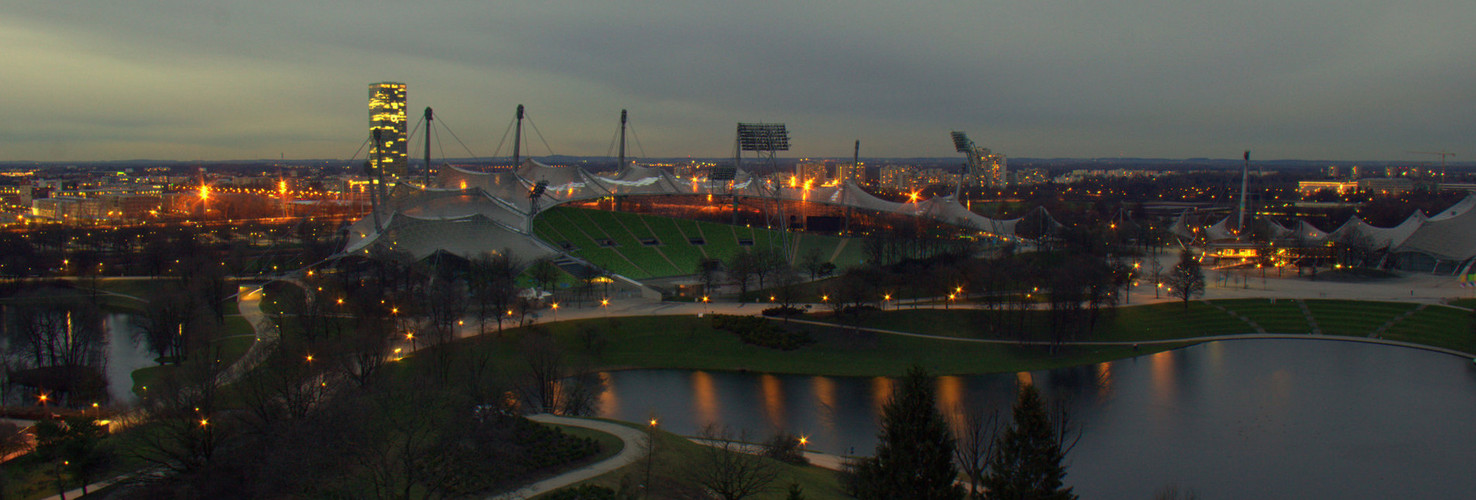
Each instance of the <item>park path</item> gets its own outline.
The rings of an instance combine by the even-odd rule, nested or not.
[[[263,291],[262,286],[258,285],[251,289],[243,289],[238,295],[238,308],[242,316],[252,325],[255,332],[256,341],[245,354],[222,372],[222,384],[227,384],[236,380],[254,368],[266,357],[279,334],[277,328],[265,315],[259,306]],[[97,491],[121,481],[129,479],[146,471],[126,474],[87,485],[88,491]],[[81,496],[82,488],[66,491],[65,498],[77,498]],[[62,495],[53,495],[44,500],[61,500]]]
[[[602,475],[638,461],[646,455],[646,434],[640,430],[608,421],[567,417],[548,414],[537,414],[526,417],[536,422],[585,428],[614,435],[622,440],[623,446],[620,452],[610,458],[536,482],[513,491],[488,497],[497,500],[526,499]]]

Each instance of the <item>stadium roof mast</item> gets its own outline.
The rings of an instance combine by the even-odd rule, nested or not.
[[[371,181],[370,191],[371,211],[373,218],[376,231],[382,231],[383,227],[380,215],[378,209],[382,202],[383,195],[382,190],[384,184],[382,168],[378,168],[372,160],[366,160],[364,164],[364,168]],[[372,139],[375,144],[379,144],[382,139],[379,127],[372,130]]]
[[[625,171],[626,165],[626,157],[625,159],[626,146],[627,110],[622,109],[620,114],[619,137],[618,163],[616,173],[618,174]]]
[[[424,111],[424,118],[426,126],[425,131],[425,145],[424,154],[425,164],[424,187],[428,190],[431,186],[431,136],[432,130],[433,112],[431,107],[426,107]]]
[[[964,132],[958,131],[951,131],[951,137],[957,151],[966,154],[966,170],[960,174],[959,179],[954,192],[954,198],[958,199],[961,192],[961,188],[967,178],[971,176],[977,176],[980,169],[981,160],[978,156],[976,145],[967,136]]]
[[[1244,153],[1244,161],[1242,175],[1242,181],[1239,200],[1239,206],[1236,229],[1237,235],[1237,239],[1243,238],[1246,233],[1244,230],[1244,223],[1246,204],[1246,194],[1248,178],[1249,154],[1250,153],[1247,149]]]
[[[520,167],[521,126],[525,115],[524,105],[520,104],[516,107],[515,121],[516,119],[515,138],[513,152],[513,163],[512,168],[515,170]]]
[[[777,151],[788,151],[790,145],[786,126],[781,123],[737,123],[735,169],[740,164],[743,151],[753,151],[760,160],[768,158],[771,173],[777,170]],[[775,182],[770,193],[777,209],[768,214],[771,221],[770,226],[776,217],[780,227],[781,248],[788,258],[788,225],[779,196],[782,183]],[[763,190],[763,183],[758,186]],[[736,213],[736,197],[735,199],[735,215]],[[774,240],[770,239],[771,246]]]

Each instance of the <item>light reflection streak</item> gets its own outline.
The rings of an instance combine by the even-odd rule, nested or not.
[[[718,422],[719,418],[719,401],[712,377],[709,373],[701,371],[694,371],[691,375],[694,401],[699,427],[705,428]]]
[[[762,374],[760,379],[765,415],[773,429],[783,429],[786,415],[782,385],[778,377],[771,374]]]

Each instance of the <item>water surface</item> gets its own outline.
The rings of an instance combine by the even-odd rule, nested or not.
[[[1421,350],[1344,342],[1292,340],[1247,340],[1201,344],[1194,347],[1096,365],[1030,373],[938,378],[939,406],[948,413],[967,406],[1007,414],[1019,379],[1029,378],[1054,400],[1066,404],[1084,432],[1071,457],[1068,481],[1083,498],[1150,498],[1155,490],[1172,483],[1198,491],[1200,498],[1469,498],[1476,489],[1476,475],[1466,471],[1476,454],[1476,373],[1469,360]],[[636,370],[603,374],[607,383],[599,402],[601,416],[635,422],[657,417],[665,429],[690,436],[710,424],[726,425],[759,440],[780,429],[810,437],[811,448],[826,452],[870,454],[875,445],[879,410],[893,387],[890,379],[801,376],[673,370]]]

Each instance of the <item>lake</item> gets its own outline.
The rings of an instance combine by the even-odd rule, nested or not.
[[[1069,457],[1067,482],[1084,498],[1147,498],[1169,483],[1194,490],[1203,498],[1469,498],[1476,490],[1476,475],[1467,471],[1476,451],[1476,369],[1468,359],[1414,349],[1345,342],[1300,340],[1244,340],[1211,343],[1102,364],[1030,373],[937,378],[940,410],[974,407],[1007,415],[1020,380],[1032,380],[1050,399],[1066,404],[1083,435]],[[665,430],[695,436],[708,424],[726,425],[760,441],[780,429],[808,436],[811,450],[869,455],[875,447],[879,411],[891,390],[891,379],[803,376],[670,370],[635,370],[606,373],[598,404],[600,416],[639,423],[656,416]]]

